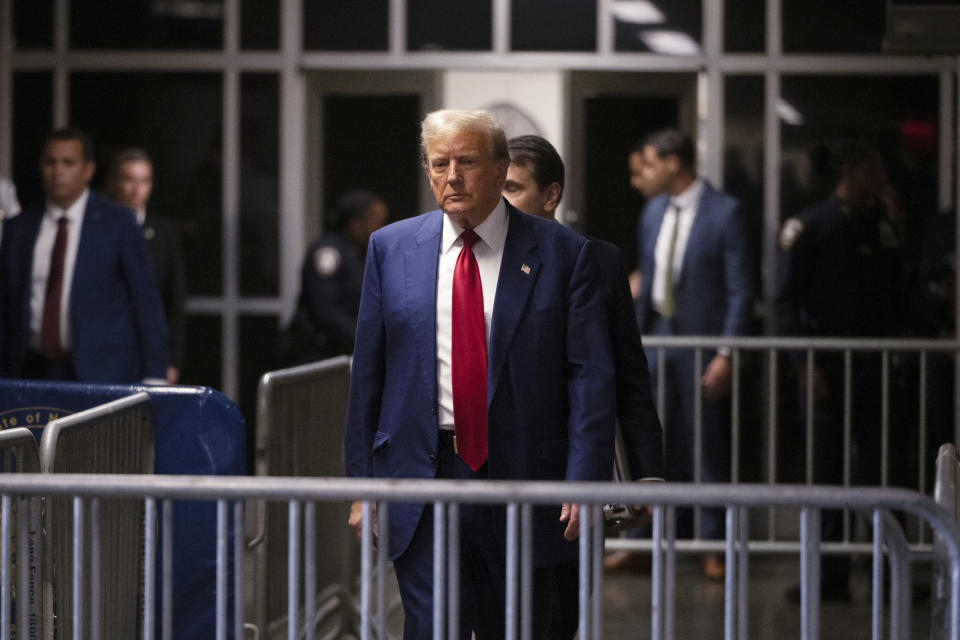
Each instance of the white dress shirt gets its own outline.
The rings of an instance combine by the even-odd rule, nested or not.
[[[436,309],[437,333],[438,420],[441,429],[454,429],[451,362],[452,354],[452,290],[454,270],[463,244],[459,237],[464,230],[450,220],[448,216],[444,214],[438,271]],[[485,336],[488,354],[490,341],[493,309],[508,225],[508,219],[503,198],[485,220],[473,230],[481,237],[472,248],[480,273],[483,299]]]
[[[675,284],[679,279],[688,240],[704,186],[703,180],[697,177],[683,192],[671,198],[662,222],[655,246],[655,266],[651,294],[653,308],[661,313],[665,297],[666,286],[667,262],[670,250],[670,242],[675,226],[679,224],[674,248],[672,277]]]
[[[40,351],[40,336],[46,288],[57,231],[59,218],[64,215],[68,218],[66,247],[60,307],[60,326],[61,348],[65,351],[71,350],[72,346],[69,318],[69,304],[74,270],[83,220],[90,190],[84,190],[81,196],[68,208],[64,210],[48,202],[45,211],[34,248],[30,308],[30,345],[35,351]]]

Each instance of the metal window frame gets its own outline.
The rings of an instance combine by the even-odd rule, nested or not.
[[[239,318],[243,313],[285,316],[293,306],[299,285],[299,264],[305,244],[307,183],[305,131],[310,126],[305,72],[324,69],[451,69],[678,72],[701,73],[701,106],[697,136],[703,147],[702,173],[718,184],[723,184],[724,86],[727,75],[753,74],[764,77],[764,223],[762,251],[764,310],[768,333],[774,333],[772,300],[775,284],[776,235],[779,222],[781,137],[776,110],[783,74],[917,74],[938,76],[940,87],[938,202],[945,208],[960,201],[960,163],[956,159],[960,136],[953,119],[960,116],[956,87],[960,80],[960,57],[915,55],[854,55],[784,54],[782,46],[782,0],[766,0],[766,50],[756,54],[729,54],[724,52],[724,0],[703,0],[703,48],[700,55],[687,57],[615,52],[613,0],[597,0],[597,49],[595,53],[510,52],[511,0],[492,0],[492,50],[488,52],[412,52],[406,50],[407,0],[389,0],[388,50],[382,53],[315,52],[302,50],[302,0],[282,0],[280,50],[250,52],[240,51],[240,0],[224,0],[224,48],[220,51],[71,51],[69,40],[69,0],[55,0],[53,49],[46,51],[14,51],[11,24],[13,0],[0,0],[0,121],[0,175],[11,170],[12,94],[14,71],[53,71],[53,125],[64,125],[69,119],[69,74],[76,71],[208,71],[223,73],[223,292],[221,296],[190,298],[189,312],[218,314],[222,321],[222,391],[236,399],[239,388]],[[240,74],[247,72],[276,72],[280,77],[280,290],[276,297],[243,297],[239,288],[239,166]],[[960,281],[956,303],[960,310]]]

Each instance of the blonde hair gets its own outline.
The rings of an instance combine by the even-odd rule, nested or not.
[[[509,155],[506,136],[498,119],[492,112],[485,110],[439,110],[428,113],[421,124],[421,162],[426,166],[426,153],[429,146],[441,140],[447,139],[465,131],[479,132],[487,137],[494,160],[509,162]]]

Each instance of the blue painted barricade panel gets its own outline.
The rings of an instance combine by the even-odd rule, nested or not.
[[[0,429],[22,426],[34,429],[37,436],[47,421],[141,391],[149,392],[154,405],[156,437],[155,450],[155,472],[161,474],[214,475],[245,475],[245,452],[244,419],[236,405],[222,394],[210,388],[179,386],[174,387],[69,383],[52,383],[16,380],[0,380]],[[174,511],[173,561],[174,617],[173,638],[204,639],[214,637],[216,577],[216,505],[208,502],[176,503]]]

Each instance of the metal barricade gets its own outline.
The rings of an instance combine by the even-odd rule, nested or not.
[[[136,638],[142,617],[142,593],[144,515],[141,504],[116,498],[94,499],[83,505],[62,497],[48,497],[44,514],[45,546],[44,579],[45,633],[60,640],[75,638]],[[40,445],[41,469],[48,474],[151,474],[154,466],[154,426],[152,405],[147,393],[142,392],[52,421],[44,429]],[[99,584],[104,576],[103,589],[89,589],[84,574]]]
[[[42,573],[41,558],[39,547],[41,537],[40,520],[40,497],[21,496],[16,500],[7,500],[3,502],[2,530],[0,539],[12,555],[10,583],[12,587],[11,597],[15,604],[15,618],[13,626],[16,638],[27,638],[34,640],[41,638],[41,623],[43,614],[42,591],[39,577]],[[40,473],[40,456],[36,438],[30,429],[19,427],[0,431],[0,462],[4,473]],[[4,609],[0,614],[7,613],[11,609]],[[0,620],[0,627],[4,626]]]
[[[853,429],[864,421],[851,406],[852,389],[859,375],[867,374],[856,358],[867,353],[875,362],[881,383],[876,401],[880,416],[875,432],[880,486],[892,485],[893,466],[909,460],[909,487],[926,494],[932,485],[928,462],[933,459],[934,433],[930,427],[934,411],[943,410],[930,400],[932,384],[950,384],[945,371],[953,376],[951,388],[940,392],[960,398],[960,376],[956,376],[960,343],[953,340],[689,336],[647,336],[643,337],[645,348],[657,354],[657,386],[653,392],[662,423],[670,420],[665,400],[664,353],[674,350],[693,351],[694,371],[702,371],[712,350],[723,347],[730,349],[732,361],[732,385],[730,407],[730,483],[743,482],[749,465],[750,482],[815,484],[815,457],[823,452],[815,436],[814,419],[816,415],[812,366],[830,357],[835,360],[842,374],[844,404],[842,426],[842,486],[855,486]],[[773,509],[753,521],[753,541],[757,548],[775,552],[796,549],[799,542],[793,535],[793,516]],[[869,550],[870,542],[858,542],[856,522],[849,510],[844,512],[841,539],[824,544],[826,553],[846,553]],[[679,551],[722,551],[722,542],[701,538],[701,513],[695,513],[693,538],[677,541]],[[694,409],[693,482],[701,482],[704,455],[702,411]],[[784,373],[788,359],[806,366],[805,393],[794,387],[783,389]],[[912,550],[930,551],[933,543],[928,530],[914,522],[906,528]],[[608,549],[649,549],[652,542],[639,539],[609,539]],[[900,416],[910,423],[898,423],[891,406],[912,392],[910,413]],[[698,373],[691,383],[697,408],[703,399]],[[950,433],[960,433],[960,407],[954,407]],[[786,457],[781,450],[787,437],[793,438],[797,448]],[[785,414],[784,406],[786,402],[801,403],[799,414]],[[783,469],[783,460],[800,461],[799,469]],[[895,442],[894,433],[908,436],[907,442]],[[751,458],[743,459],[744,446],[750,446]],[[753,431],[745,430],[746,421],[753,420]],[[748,361],[751,368],[749,379],[743,372]],[[910,388],[897,390],[894,380]],[[673,435],[665,428],[665,442]],[[784,425],[787,418],[799,424]]]
[[[267,373],[261,377],[258,393],[256,432],[256,472],[258,476],[343,477],[342,442],[350,373],[350,357],[341,356],[323,361]],[[330,633],[336,636],[351,623],[353,609],[350,588],[357,572],[358,550],[356,542],[344,525],[347,511],[342,503],[317,505],[317,525],[312,531],[298,531],[307,543],[320,545],[321,552],[308,570],[315,571],[318,589],[313,611],[322,618]],[[257,628],[265,633],[282,627],[291,616],[284,596],[287,577],[287,550],[290,521],[282,507],[274,504],[258,503],[253,510],[256,515],[255,532],[248,546],[253,550],[257,588],[254,597],[254,618]]]
[[[384,516],[390,502],[414,501],[431,505],[434,511],[435,617],[434,638],[446,637],[442,621],[457,619],[459,575],[457,563],[446,563],[446,557],[455,557],[459,538],[457,508],[461,503],[506,504],[507,531],[506,638],[528,638],[532,611],[525,580],[532,558],[530,528],[532,506],[575,502],[581,505],[580,546],[579,639],[600,639],[603,619],[603,576],[600,566],[602,527],[599,513],[602,503],[648,504],[654,507],[653,587],[649,612],[650,636],[657,640],[674,638],[674,541],[666,525],[674,508],[695,506],[723,508],[728,526],[724,546],[728,569],[724,592],[724,639],[750,638],[748,566],[754,550],[748,535],[749,510],[776,507],[798,509],[801,514],[799,564],[802,597],[798,632],[804,640],[821,637],[819,593],[820,511],[848,506],[861,511],[873,522],[873,541],[869,549],[873,559],[872,625],[874,638],[908,638],[911,626],[911,553],[893,512],[909,513],[923,520],[940,537],[948,565],[949,583],[946,639],[960,640],[960,532],[949,513],[930,498],[902,489],[745,485],[642,484],[411,480],[184,476],[137,476],[1,474],[0,498],[5,506],[21,496],[52,495],[72,502],[77,513],[83,513],[95,502],[117,497],[141,501],[151,521],[159,500],[166,506],[176,500],[216,500],[218,505],[217,549],[218,557],[217,640],[226,640],[229,629],[242,638],[242,603],[238,597],[236,617],[229,619],[227,606],[229,553],[238,564],[245,548],[238,534],[244,519],[242,504],[249,500],[283,501],[291,524],[286,592],[292,616],[285,636],[291,640],[318,637],[313,624],[299,617],[301,602],[308,608],[316,577],[310,570],[319,551],[298,533],[316,526],[316,503],[361,500],[368,515],[375,503]],[[383,594],[383,571],[374,575],[373,531],[369,516],[363,525],[361,637],[387,638],[382,602],[375,594]],[[107,588],[110,577],[88,571],[83,558],[100,553],[102,539],[74,539],[73,572],[94,592]],[[0,594],[0,611],[9,608],[10,546],[0,544],[0,576],[5,578]],[[149,526],[145,532],[147,567],[145,585],[152,580],[156,540]],[[75,608],[73,626],[83,628],[88,613]],[[144,588],[148,612],[155,604],[153,591]],[[890,590],[884,595],[884,573],[889,565]],[[143,638],[152,639],[153,629],[145,621]],[[7,637],[9,627],[2,627],[0,640]]]
[[[936,480],[934,492],[934,499],[956,522],[960,522],[960,455],[953,444],[946,443],[940,446],[936,463]],[[949,620],[947,616],[949,599],[950,573],[946,545],[940,537],[936,535],[934,545],[933,608],[933,638],[945,638]]]

